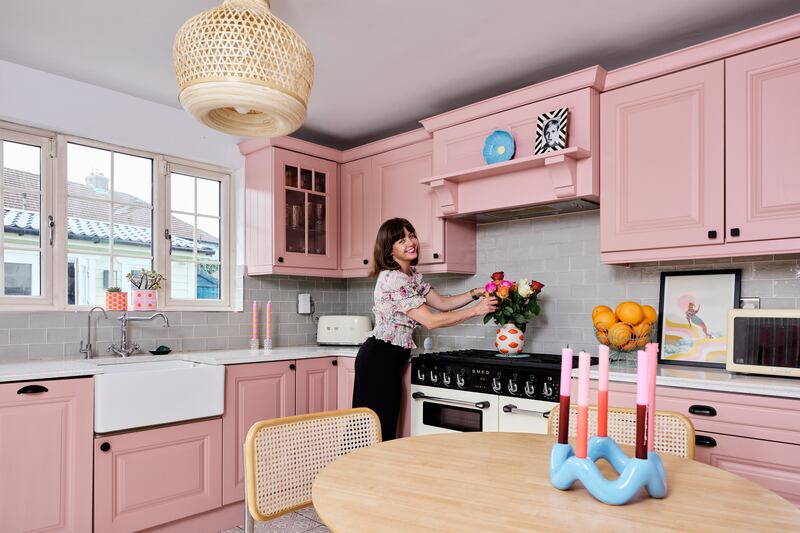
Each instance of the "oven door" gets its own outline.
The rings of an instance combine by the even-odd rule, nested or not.
[[[499,403],[499,431],[506,432],[514,432],[544,434],[548,434],[548,418],[550,410],[559,404],[544,401],[502,396]]]
[[[479,393],[416,385],[412,385],[411,432],[412,436],[465,431],[498,431],[498,396]]]

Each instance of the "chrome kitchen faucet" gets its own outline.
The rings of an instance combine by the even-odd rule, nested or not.
[[[92,317],[92,313],[96,310],[100,310],[103,314],[104,319],[108,319],[105,309],[99,306],[94,306],[89,312],[87,316],[87,321],[88,325],[87,330],[87,339],[85,347],[82,339],[80,343],[79,353],[84,354],[86,359],[93,358],[93,346],[91,342],[92,338],[92,323],[91,319]]]
[[[128,322],[133,321],[149,321],[160,316],[164,321],[164,328],[169,327],[169,321],[167,316],[160,312],[147,317],[129,317],[126,311],[117,319],[121,321],[121,337],[119,346],[112,344],[106,349],[122,357],[127,357],[137,352],[141,347],[136,343],[128,346],[128,334],[127,330]]]

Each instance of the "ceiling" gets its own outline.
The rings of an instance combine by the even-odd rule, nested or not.
[[[610,69],[799,12],[798,0],[675,0],[648,2],[637,0],[491,0],[271,0],[273,11],[298,31],[310,45],[316,61],[315,82],[306,123],[294,136],[343,149],[419,127],[418,120],[456,107],[597,64]],[[192,15],[220,4],[222,0],[1,0],[0,5],[0,59],[180,108],[171,60],[173,38],[180,25]]]

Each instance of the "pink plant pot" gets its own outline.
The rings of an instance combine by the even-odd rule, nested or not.
[[[149,311],[157,309],[157,290],[150,290],[132,289],[132,298],[133,310],[138,311]]]
[[[108,311],[126,311],[127,309],[128,292],[106,292],[105,297],[105,309]]]

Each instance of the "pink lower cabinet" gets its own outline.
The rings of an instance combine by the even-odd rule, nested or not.
[[[84,533],[92,530],[92,487],[93,383],[91,378],[0,384],[0,530],[6,532],[39,531]]]
[[[338,357],[332,357],[316,358],[297,360],[296,385],[296,414],[300,415],[310,413],[337,410],[337,387]]]
[[[355,357],[338,357],[337,386],[337,409],[347,409],[352,408],[352,404],[355,374]]]
[[[94,503],[95,531],[107,533],[136,531],[214,509],[222,504],[222,420],[214,419],[139,431],[95,437]]]
[[[230,365],[226,367],[225,410],[222,421],[223,431],[223,505],[239,501],[244,498],[244,486],[242,448],[247,432],[254,423],[261,420],[295,415],[295,370],[296,366],[294,361],[280,361],[276,362]]]

